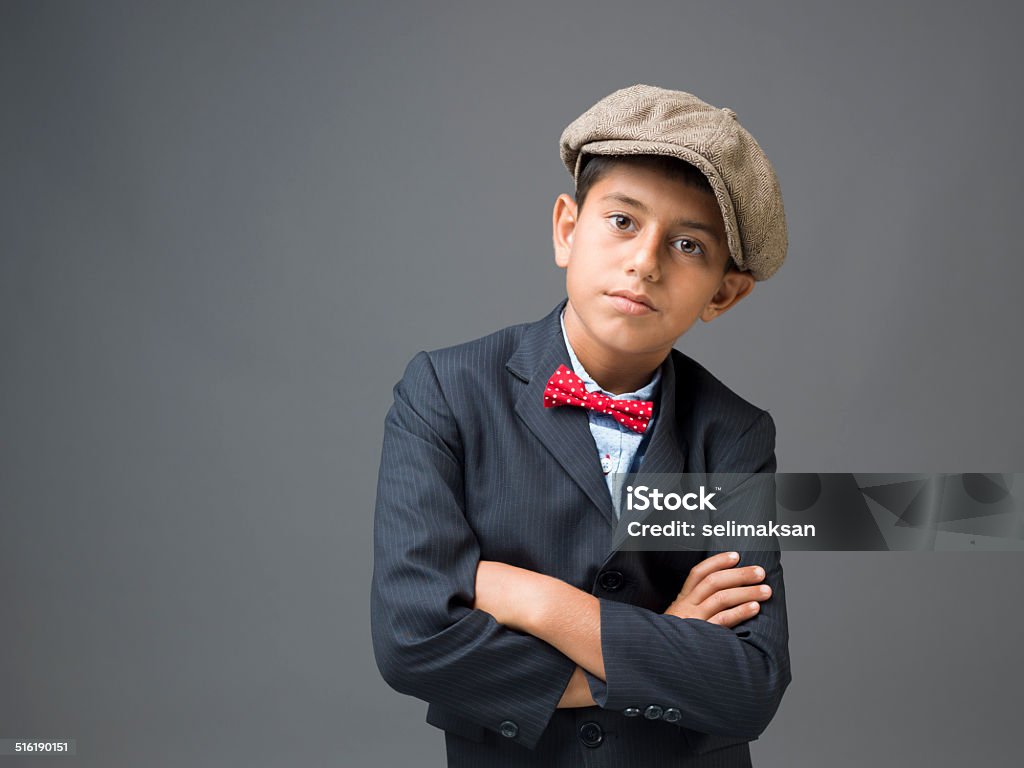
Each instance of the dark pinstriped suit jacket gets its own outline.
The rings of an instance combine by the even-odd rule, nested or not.
[[[740,565],[761,564],[774,594],[757,616],[730,630],[704,621],[662,615],[703,553],[610,551],[616,518],[583,408],[543,408],[544,383],[559,364],[571,366],[558,321],[565,300],[540,322],[510,327],[476,341],[414,357],[394,392],[394,404],[387,415],[375,515],[371,610],[374,651],[382,675],[394,689],[430,702],[426,721],[445,730],[449,766],[749,766],[749,745],[769,723],[790,680],[784,584],[778,552],[744,552]],[[674,350],[663,364],[657,416],[642,467],[644,473],[703,472],[775,472],[772,417],[738,397],[693,360]],[[488,614],[472,608],[476,566],[480,559],[500,561],[557,577],[600,598],[602,648],[608,681],[591,680],[597,708],[555,709],[576,664],[544,641],[503,627]],[[611,570],[622,575],[619,583],[601,575]]]

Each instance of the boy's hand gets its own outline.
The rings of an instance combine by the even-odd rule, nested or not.
[[[759,602],[771,598],[771,588],[766,585],[758,585],[765,577],[764,569],[759,566],[737,568],[739,557],[737,553],[720,553],[706,559],[692,569],[678,596],[664,613],[682,618],[697,618],[729,628],[755,616],[759,610]]]

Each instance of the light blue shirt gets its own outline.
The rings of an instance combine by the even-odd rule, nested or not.
[[[636,457],[638,467],[643,457],[642,451],[637,455],[644,437],[652,433],[657,411],[650,420],[645,435],[635,432],[617,421],[614,416],[587,409],[589,424],[617,516],[621,483]],[[563,337],[574,371],[584,383],[588,392],[598,392],[614,399],[654,401],[661,375],[660,366],[648,384],[636,391],[616,395],[602,389],[584,368],[575,354],[566,334],[563,311],[560,320]]]

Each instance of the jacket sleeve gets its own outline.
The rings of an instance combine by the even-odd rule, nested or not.
[[[653,705],[663,720],[707,734],[749,740],[759,737],[771,720],[791,679],[788,650],[788,629],[782,566],[778,550],[740,551],[740,566],[759,564],[766,570],[764,582],[774,590],[769,600],[762,602],[758,615],[730,629],[698,619],[682,619],[626,603],[600,599],[601,641],[606,681],[587,675],[597,705],[621,711],[634,707],[643,712]],[[752,466],[760,473],[774,473],[776,466],[774,451],[774,425],[770,416],[764,411],[717,464],[716,472],[750,472]]]
[[[396,690],[445,707],[532,750],[543,733],[574,670],[576,664],[545,642],[502,626],[489,614],[472,608],[480,548],[464,512],[463,448],[457,425],[427,353],[420,353],[412,360],[394,391],[394,403],[386,417],[374,523],[374,564],[371,593],[371,624],[374,653],[382,676]]]

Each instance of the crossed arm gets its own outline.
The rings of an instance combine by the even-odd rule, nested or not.
[[[603,681],[606,677],[601,645],[600,599],[558,579],[525,569],[494,561],[481,561],[477,569],[474,607],[491,614],[500,624],[543,640],[576,662],[577,666],[558,704],[559,708],[595,706],[583,669]],[[722,553],[708,558],[693,569],[676,599],[664,613],[681,618],[698,618],[730,628],[756,615],[762,601],[770,598],[771,590],[767,585],[757,585],[765,576],[763,568],[756,566],[737,568],[738,553]]]
[[[395,391],[395,402],[386,419],[374,527],[374,570],[371,594],[371,626],[375,656],[382,675],[392,687],[499,733],[508,720],[519,726],[514,741],[533,749],[557,707],[596,705],[618,711],[641,703],[660,702],[678,710],[677,724],[704,733],[750,739],[758,735],[772,717],[789,679],[786,620],[781,567],[776,553],[754,553],[745,566],[763,565],[760,578],[735,563],[697,564],[665,615],[634,605],[596,597],[547,575],[481,559],[481,547],[466,517],[462,435],[429,358],[422,353],[413,360]],[[743,438],[750,453],[771,458],[762,471],[774,470],[774,429],[766,413]],[[721,596],[764,579],[777,593],[759,609],[744,615],[742,605],[762,599],[733,592],[734,604],[724,605]],[[722,455],[718,466],[732,466],[730,455]],[[725,631],[750,618],[739,630]]]

